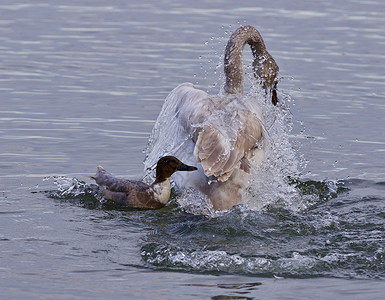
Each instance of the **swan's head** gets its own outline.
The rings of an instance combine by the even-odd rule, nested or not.
[[[254,57],[253,66],[254,75],[260,82],[267,94],[271,94],[273,105],[277,104],[276,90],[277,82],[277,77],[279,69],[273,57],[268,52],[262,37],[258,31],[253,26],[241,26],[231,36],[226,46],[224,60],[224,69],[226,77],[226,81],[224,91],[229,94],[243,94],[243,79],[242,52],[246,43],[250,45]]]
[[[277,89],[278,78],[278,74],[279,68],[274,59],[267,51],[264,54],[259,56],[257,60],[256,58],[253,63],[254,73],[257,79],[260,80],[261,84],[266,92],[266,93],[271,94],[273,105],[277,105],[278,102],[276,89]]]

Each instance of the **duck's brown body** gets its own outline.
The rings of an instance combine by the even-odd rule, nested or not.
[[[97,169],[96,175],[92,177],[102,189],[102,193],[105,198],[112,201],[121,206],[142,209],[158,209],[166,205],[171,193],[170,176],[177,171],[192,171],[197,169],[191,166],[187,166],[174,157],[167,156],[162,158],[158,162],[156,172],[156,180],[150,185],[144,183],[140,181],[133,181],[115,177],[100,166]]]
[[[123,206],[135,208],[157,209],[162,207],[166,204],[160,202],[155,199],[154,191],[151,186],[139,181],[132,181],[116,177],[111,174],[105,170],[101,167],[98,167],[96,175],[93,177],[98,185],[102,187],[102,193],[105,198],[109,200],[113,200],[117,204]]]

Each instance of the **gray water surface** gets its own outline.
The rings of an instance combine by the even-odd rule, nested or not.
[[[144,2],[122,1],[3,1],[0,7],[0,296],[11,299],[103,299],[107,298],[220,299],[382,299],[385,286],[384,234],[385,216],[385,137],[383,133],[385,124],[385,5],[384,1],[342,0],[330,2],[238,1],[158,1]],[[259,28],[269,50],[279,65],[282,78],[279,84],[281,98],[285,98],[293,120],[291,140],[302,166],[306,164],[297,187],[308,201],[305,210],[295,211],[288,207],[267,207],[261,211],[251,211],[241,207],[216,217],[196,216],[185,212],[175,201],[160,211],[123,211],[103,207],[87,189],[87,175],[91,175],[97,165],[103,165],[117,175],[135,178],[143,176],[143,151],[167,93],[185,80],[210,93],[217,93],[222,83],[223,49],[232,31],[243,23]]]

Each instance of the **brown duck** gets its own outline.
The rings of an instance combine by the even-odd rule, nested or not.
[[[102,189],[102,194],[106,199],[111,200],[117,204],[127,207],[143,209],[157,209],[166,205],[171,193],[170,178],[173,173],[177,171],[192,171],[197,170],[197,168],[183,163],[175,157],[171,156],[164,156],[158,162],[156,168],[156,180],[150,185],[149,185],[140,181],[133,181],[115,177],[100,166],[97,167],[97,171],[95,176],[91,176]]]

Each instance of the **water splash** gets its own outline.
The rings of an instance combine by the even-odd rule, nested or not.
[[[276,274],[293,277],[293,276],[306,275],[307,270],[316,268],[318,264],[324,264],[324,260],[318,260],[314,258],[306,257],[294,251],[291,256],[277,259],[262,257],[244,257],[238,254],[230,254],[225,251],[213,250],[185,251],[177,248],[173,249],[162,247],[154,251],[149,244],[142,249],[141,255],[146,262],[156,266],[172,266],[172,269],[176,270],[180,269],[184,270],[197,271],[205,273],[233,273],[249,275],[251,274],[255,275],[276,276]]]
[[[59,196],[64,197],[70,196],[71,197],[76,197],[80,195],[84,195],[90,191],[89,187],[85,182],[81,181],[76,178],[71,178],[63,176],[54,176],[50,178],[52,178],[57,188],[57,192]]]
[[[215,212],[214,211],[212,204],[210,200],[207,196],[202,194],[198,191],[194,189],[190,188],[183,191],[183,192],[180,196],[176,198],[178,204],[184,212],[191,214],[198,215],[209,215],[213,216]]]
[[[50,181],[52,180],[57,189],[52,191],[44,191],[51,198],[78,204],[86,208],[92,209],[101,208],[105,204],[105,200],[99,190],[98,186],[94,184],[89,184],[76,178],[72,178],[64,176],[50,176],[43,179],[43,181]]]
[[[251,209],[260,210],[267,206],[278,205],[294,210],[305,209],[306,205],[295,186],[291,185],[288,179],[291,177],[297,177],[300,173],[298,156],[289,139],[289,135],[293,127],[292,116],[288,106],[289,95],[285,95],[281,93],[279,96],[280,100],[278,107],[266,103],[266,100],[260,102],[260,106],[262,109],[264,121],[264,128],[262,146],[265,158],[262,163],[257,163],[253,162],[253,166],[248,187],[245,191],[244,196],[245,201]],[[249,98],[254,96],[256,87],[252,87]]]
[[[384,201],[379,201],[379,208],[362,204],[366,201],[360,197],[351,198],[341,183],[307,181],[298,183],[300,192],[304,194],[310,194],[317,199],[306,210],[296,211],[281,207],[268,207],[259,212],[251,210],[244,206],[238,206],[229,211],[224,211],[211,216],[169,215],[167,224],[159,228],[157,223],[153,225],[157,228],[156,233],[148,235],[141,240],[141,255],[144,262],[150,267],[155,269],[216,274],[238,274],[268,277],[301,278],[317,277],[364,278],[385,278],[383,221],[385,216],[382,211]]]

